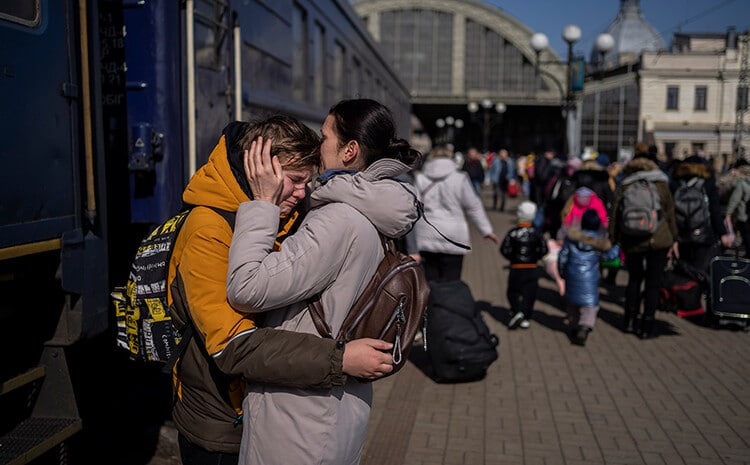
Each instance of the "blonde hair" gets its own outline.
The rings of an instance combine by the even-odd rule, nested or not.
[[[448,148],[444,146],[436,146],[430,151],[429,155],[429,159],[444,158],[452,158],[453,152]]]

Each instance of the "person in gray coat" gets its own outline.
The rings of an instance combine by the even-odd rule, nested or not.
[[[495,234],[480,199],[475,192],[470,179],[466,172],[457,170],[452,159],[453,152],[445,146],[438,146],[432,150],[421,171],[416,172],[415,183],[424,207],[425,216],[415,226],[417,243],[425,269],[425,274],[428,281],[451,281],[460,279],[462,270],[463,257],[471,251],[456,244],[470,245],[467,217],[471,220],[484,237],[499,245],[499,240]]]
[[[730,225],[734,216],[736,223],[736,231],[740,234],[745,250],[745,256],[750,256],[750,224],[748,212],[748,205],[750,205],[750,179],[746,178],[739,181],[734,188],[728,202],[725,219],[725,224]]]
[[[349,309],[370,281],[384,255],[379,233],[391,238],[401,237],[411,229],[419,214],[417,198],[412,186],[392,179],[409,170],[422,156],[404,140],[395,138],[395,124],[389,110],[380,103],[368,99],[344,100],[332,107],[322,127],[321,164],[322,172],[310,196],[311,209],[294,235],[288,238],[279,252],[272,252],[280,208],[276,204],[284,174],[277,159],[270,157],[271,141],[258,141],[246,155],[246,170],[256,200],[242,203],[238,210],[230,251],[227,279],[227,299],[236,310],[243,313],[265,312],[265,326],[318,335],[307,307],[309,300],[318,295],[325,311],[326,321],[334,334],[338,332]],[[303,464],[356,465],[359,461],[368,423],[372,399],[372,384],[349,379],[344,385],[320,390],[291,389],[268,385],[249,385],[244,400],[243,434],[239,462],[246,465]],[[388,359],[369,376],[374,378],[393,369]]]

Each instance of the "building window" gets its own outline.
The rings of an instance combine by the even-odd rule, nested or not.
[[[675,143],[677,142],[664,142],[664,151],[667,158],[667,159],[671,160],[674,156],[675,149],[677,144]]]
[[[675,86],[667,86],[667,93],[666,110],[678,110],[679,94],[679,87]]]
[[[706,111],[707,86],[697,86],[695,89],[695,99],[694,110],[699,111]]]
[[[741,86],[737,88],[737,95],[736,110],[748,110],[748,87]]]
[[[303,101],[307,100],[307,88],[306,84],[307,76],[308,51],[307,42],[307,12],[301,7],[295,3],[292,15],[292,38],[293,46],[292,79],[293,95],[294,99]]]

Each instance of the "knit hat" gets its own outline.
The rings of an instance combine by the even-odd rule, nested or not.
[[[609,158],[606,154],[600,153],[595,159],[598,164],[603,167],[606,168],[608,167],[610,163],[610,159]]]
[[[585,230],[596,231],[601,227],[601,221],[596,211],[592,209],[587,209],[583,214],[581,218],[581,229]]]
[[[524,201],[519,204],[517,211],[518,222],[532,222],[535,217],[537,212],[537,208],[536,204],[530,201]]]

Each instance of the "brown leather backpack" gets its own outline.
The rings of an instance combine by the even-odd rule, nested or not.
[[[394,241],[381,235],[381,241],[385,254],[370,282],[349,311],[335,339],[341,343],[361,338],[374,338],[393,343],[393,371],[382,377],[387,377],[397,372],[404,366],[418,330],[426,325],[425,313],[428,304],[430,288],[419,264],[409,256],[397,250]],[[325,320],[322,305],[318,295],[308,306],[314,325],[322,337],[332,338],[330,327]],[[370,380],[359,379],[366,382]]]

